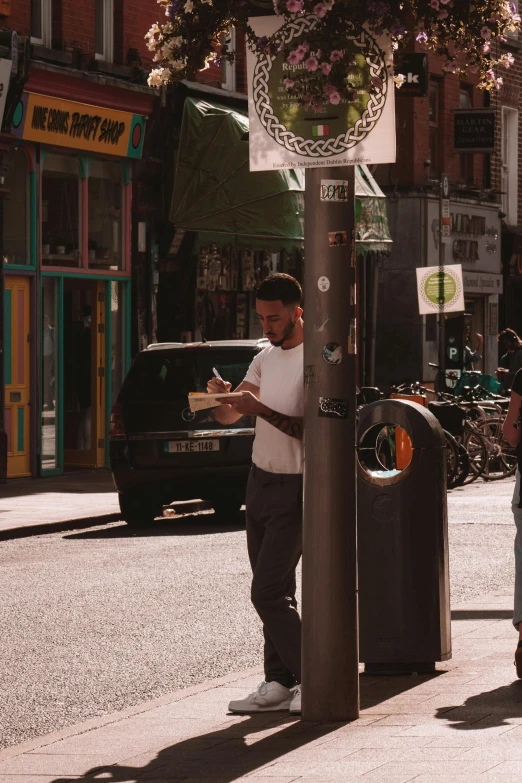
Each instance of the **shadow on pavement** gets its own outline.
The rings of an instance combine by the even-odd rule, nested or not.
[[[162,519],[158,518],[155,522],[141,526],[130,526],[124,523],[102,529],[89,530],[63,536],[67,539],[76,540],[126,538],[148,538],[162,536],[188,536],[207,535],[241,531],[245,528],[244,517],[235,524],[222,521],[213,514],[188,514],[178,519],[174,517]]]
[[[455,621],[466,620],[486,620],[490,619],[494,620],[503,619],[507,619],[511,620],[513,616],[513,610],[499,610],[477,609],[475,610],[452,610],[451,615],[451,619]]]
[[[487,729],[498,726],[513,726],[506,721],[515,718],[522,718],[522,681],[516,680],[507,686],[503,686],[469,697],[462,705],[445,707],[437,709],[436,718],[450,722],[450,728],[461,730],[474,730]],[[514,677],[516,676],[513,668]]]
[[[7,484],[0,485],[0,495],[2,499],[36,495],[44,495],[50,493],[72,493],[76,494],[107,493],[115,494],[116,490],[109,470],[100,468],[95,470],[85,469],[72,471],[60,476],[53,476],[42,478],[32,478],[10,479]]]
[[[286,713],[276,717],[276,712],[250,716],[242,722],[228,724],[226,728],[183,740],[159,752],[156,758],[144,766],[134,767],[122,764],[92,768],[86,771],[82,777],[58,777],[52,783],[71,783],[75,781],[101,781],[109,783],[128,783],[145,779],[170,780],[191,777],[208,777],[227,783],[253,772],[261,767],[275,763],[280,757],[309,743],[324,737],[344,724],[334,724],[322,725],[302,722],[292,718]],[[256,733],[271,732],[256,740]]]

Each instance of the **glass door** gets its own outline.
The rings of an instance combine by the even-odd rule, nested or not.
[[[106,357],[105,322],[105,294],[106,282],[73,278],[64,280],[63,317],[63,333],[64,337],[63,354],[64,467],[102,467],[105,463],[105,422],[106,418],[105,393]]]
[[[61,468],[59,431],[59,427],[61,411],[61,403],[59,391],[60,324],[59,307],[59,286],[60,282],[58,278],[44,277],[42,281],[41,332],[40,406],[41,428],[41,472],[57,471]]]

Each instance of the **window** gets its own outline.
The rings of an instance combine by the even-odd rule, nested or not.
[[[440,157],[440,136],[439,132],[440,100],[441,86],[437,81],[431,80],[429,86],[428,100],[429,104],[429,136],[430,176],[435,178],[439,177],[441,172]]]
[[[95,32],[96,36],[95,45],[95,57],[106,62],[112,62],[114,54],[114,7],[113,0],[96,0],[96,25]]]
[[[42,206],[41,211],[42,261],[44,265],[75,267],[81,266],[81,256],[79,240],[80,216],[80,179],[79,162],[76,158],[55,154],[46,154],[42,175]]]
[[[474,184],[474,157],[473,153],[462,153],[459,155],[460,161],[460,179],[463,183],[470,184]],[[460,109],[471,109],[473,106],[473,89],[471,85],[461,85],[460,90]]]
[[[122,167],[116,163],[97,161],[93,161],[89,172],[88,189],[88,257],[89,267],[112,270],[121,270],[123,261],[122,242],[123,171]]]
[[[29,240],[30,234],[29,211],[28,207],[29,201],[28,191],[29,183],[26,156],[20,148],[16,148],[8,159],[8,167],[5,180],[5,186],[9,191],[9,196],[2,200],[3,246],[3,252],[6,264],[30,264]]]
[[[226,60],[222,60],[222,88],[228,90],[235,91],[236,87],[236,81],[235,62],[231,63]],[[222,45],[224,47],[231,51],[235,51],[236,43],[236,33],[235,28],[231,28],[227,34],[223,36]]]
[[[509,225],[517,225],[518,209],[518,110],[503,106],[502,111],[502,146],[501,150],[502,156],[501,181],[502,199],[502,210],[506,215],[505,221]]]
[[[31,42],[50,48],[52,43],[52,0],[31,0]]]

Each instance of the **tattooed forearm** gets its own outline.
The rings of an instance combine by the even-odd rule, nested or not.
[[[259,414],[262,418],[285,434],[302,441],[303,435],[303,417],[294,417],[282,414],[267,408],[266,410]]]

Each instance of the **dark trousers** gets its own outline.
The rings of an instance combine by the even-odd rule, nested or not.
[[[301,621],[297,610],[295,573],[302,551],[302,474],[274,474],[263,471],[253,465],[248,480],[246,500],[247,536],[248,552],[253,573],[251,600],[263,623],[264,641],[264,665],[266,682],[276,681],[288,688],[301,682]]]

